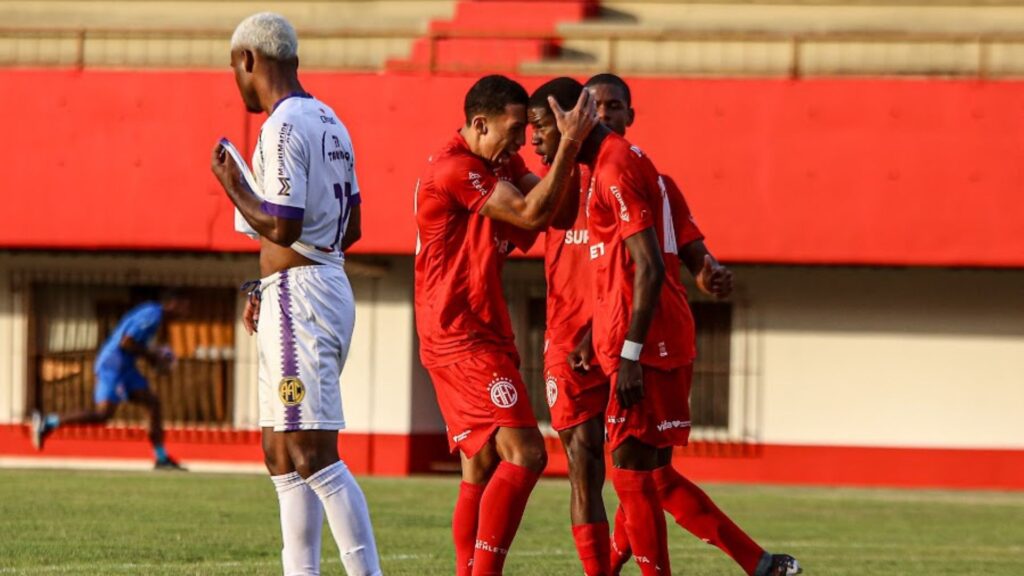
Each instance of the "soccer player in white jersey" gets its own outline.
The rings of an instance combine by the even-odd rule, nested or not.
[[[267,112],[252,163],[258,190],[250,190],[230,156],[219,145],[213,150],[212,170],[239,211],[260,237],[260,311],[258,325],[260,423],[266,464],[278,492],[283,540],[282,558],[285,576],[319,574],[321,527],[325,512],[348,576],[373,576],[381,573],[371,522],[363,493],[337,452],[338,430],[345,428],[339,379],[349,349],[354,323],[354,299],[344,268],[344,252],[359,236],[360,194],[354,170],[355,157],[348,131],[330,108],[303,90],[298,78],[297,38],[293,27],[280,15],[262,12],[245,19],[234,32],[231,43],[231,63],[242,99],[249,113]]]

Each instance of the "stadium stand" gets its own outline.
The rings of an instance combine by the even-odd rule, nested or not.
[[[827,75],[932,75],[1001,77],[1024,76],[1024,4],[1014,0],[939,0],[931,3],[908,0],[793,0],[786,2],[758,0],[488,0],[349,0],[331,2],[306,0],[248,4],[224,1],[113,2],[109,0],[47,1],[0,1],[5,23],[0,29],[0,66],[29,66],[222,68],[227,38],[234,25],[251,10],[272,9],[285,13],[302,33],[301,57],[305,68],[445,72],[516,72],[529,74],[586,73],[608,70],[634,75],[814,76]]]
[[[524,71],[542,73],[575,69],[582,73],[611,69],[630,74],[802,75],[880,74],[1019,75],[1024,71],[1024,4],[1010,0],[913,2],[908,0],[810,0],[779,2],[752,0],[609,0],[602,3],[599,17],[585,22],[560,24],[558,31],[564,41],[561,58],[524,66]]]
[[[186,0],[118,2],[107,0],[55,1],[0,1],[4,22],[0,30],[0,66],[29,66],[219,68],[225,66],[228,40],[238,22],[255,11],[272,10],[286,15],[302,33],[301,59],[305,68],[362,69],[380,69],[388,58],[406,57],[414,40],[426,31],[429,20],[450,17],[456,2],[448,0],[351,0],[336,2],[305,0],[274,2],[190,1]]]

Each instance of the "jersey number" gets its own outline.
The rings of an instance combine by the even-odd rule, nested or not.
[[[336,234],[334,242],[331,247],[332,250],[336,249],[340,249],[340,244],[341,236],[347,224],[350,208],[349,203],[352,193],[352,186],[350,182],[345,182],[343,190],[341,183],[334,183],[333,186],[334,193],[339,202],[340,207],[340,211]]]

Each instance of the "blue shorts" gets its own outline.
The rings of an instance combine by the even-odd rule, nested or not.
[[[148,381],[135,367],[131,366],[118,371],[102,370],[96,372],[96,384],[94,394],[94,400],[97,404],[105,402],[116,404],[127,401],[130,394],[136,391],[149,389]]]

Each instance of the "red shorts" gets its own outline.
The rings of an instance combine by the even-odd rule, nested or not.
[[[524,428],[537,426],[537,422],[527,395],[526,388],[514,360],[505,353],[483,352],[446,366],[428,369],[446,425],[449,447],[452,452],[458,449],[468,458],[473,457],[488,441],[498,427]]]
[[[644,395],[640,403],[628,409],[620,408],[615,392],[618,374],[613,374],[611,378],[611,391],[606,413],[606,440],[609,450],[613,450],[627,438],[632,437],[646,444],[660,448],[671,446],[685,446],[688,442],[691,426],[689,400],[694,365],[689,364],[670,371],[662,371],[643,365]]]
[[[547,400],[551,416],[551,425],[557,432],[576,426],[593,418],[602,416],[608,404],[609,382],[599,367],[595,366],[584,374],[574,371],[569,365],[566,359],[564,355],[559,362],[554,356],[545,366],[545,380]]]

